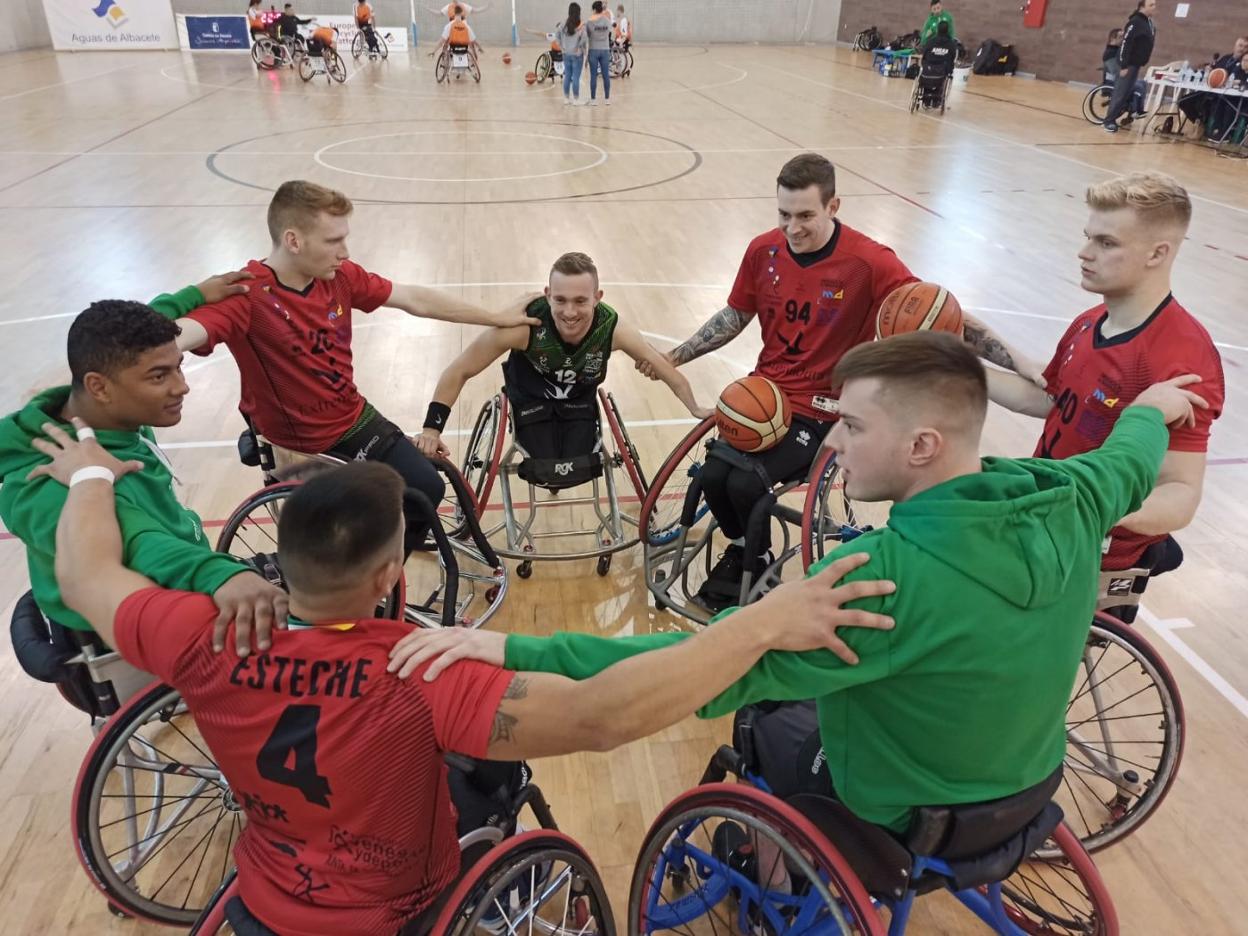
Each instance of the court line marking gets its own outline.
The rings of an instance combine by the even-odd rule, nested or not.
[[[630,281],[601,281],[603,287],[636,288],[727,290],[731,288],[732,283],[673,283]],[[531,280],[527,281],[480,281],[474,282],[418,284],[431,288],[442,289],[496,287],[541,287],[545,285],[544,281]],[[973,312],[981,312],[1069,324],[1074,319],[1074,315],[1068,318],[1040,313],[967,305],[966,310]],[[60,313],[9,320],[0,320],[0,326],[30,323],[76,316],[78,312]],[[1248,346],[1214,340],[1215,347],[1248,353]],[[191,373],[211,363],[216,363],[215,355],[206,361],[191,365],[184,371]],[[685,339],[676,339],[656,333],[642,332],[648,336],[678,344]],[[384,322],[366,323],[354,326],[358,331]],[[740,362],[732,362],[742,367]]]
[[[1040,153],[1110,175],[1119,175],[1117,171],[1093,164],[1062,153],[1053,152],[1049,147],[1067,145],[1072,147],[1081,143],[1058,143],[1041,145],[1016,141],[946,117],[937,117],[920,112],[917,114],[927,120],[947,125],[1024,149]],[[904,112],[909,112],[908,104],[904,105],[815,80],[799,73],[790,72],[771,65],[763,64],[759,67],[820,86],[838,93],[858,98]],[[1188,191],[1192,199],[1203,201],[1242,214],[1248,214],[1248,209],[1236,206]]]
[[[408,182],[469,183],[520,181],[568,175],[589,170],[608,162],[609,152],[589,141],[579,141],[572,137],[504,130],[417,130],[350,138],[337,143],[329,143],[312,153],[313,161],[330,170],[370,178]],[[573,168],[542,173],[507,177],[445,178],[399,176],[348,169],[328,163],[322,158],[324,153],[339,146],[376,139],[425,135],[456,135],[461,133],[468,135],[507,136],[565,141],[579,143],[597,153],[598,157],[594,162]]]
[[[136,68],[149,64],[145,62],[141,62],[114,68],[92,75],[84,76],[52,84],[41,86],[6,95],[0,96],[0,102],[19,98],[27,95],[84,81],[93,80],[117,72]]]
[[[1173,631],[1194,626],[1191,621],[1184,619],[1161,619],[1141,604],[1137,616],[1194,669],[1203,679],[1244,717],[1248,719],[1248,699],[1236,689]]]

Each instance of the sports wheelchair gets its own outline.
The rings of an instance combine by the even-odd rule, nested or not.
[[[72,631],[46,619],[29,592],[17,602],[10,627],[14,648],[22,668],[37,679],[55,684],[68,702],[88,714],[95,737],[80,767],[72,799],[71,830],[78,859],[114,914],[169,925],[189,926],[232,865],[232,847],[245,817],[176,691],[126,662],[91,632]]]
[[[659,610],[670,610],[703,625],[712,614],[695,599],[698,588],[710,573],[713,559],[713,535],[718,526],[703,497],[700,476],[707,457],[723,457],[731,461],[741,457],[723,443],[709,438],[714,429],[714,419],[707,419],[690,431],[663,464],[645,494],[640,520],[645,580]],[[845,495],[833,451],[825,448],[818,453],[809,471],[795,477],[773,480],[771,491],[754,505],[745,533],[745,556],[759,556],[765,530],[778,524],[781,542],[771,562],[760,568],[746,568],[737,604],[752,603],[781,581],[783,566],[800,553],[804,569],[824,553],[887,517],[886,506],[852,504]]]
[[[418,920],[404,926],[403,936],[465,936],[483,931],[493,933],[541,933],[547,936],[615,936],[615,926],[602,879],[589,856],[575,841],[560,832],[539,788],[529,783],[515,796],[498,793],[501,810],[495,821],[460,837],[462,875]],[[238,899],[236,876],[232,871],[189,931],[192,936],[229,932],[230,921],[247,923],[249,932],[269,933]],[[541,828],[517,834],[517,818],[527,803]],[[448,754],[451,767],[469,773],[474,769],[470,759]]]
[[[476,82],[480,83],[481,75],[477,55],[469,46],[453,45],[448,44],[438,58],[435,68],[435,77],[438,84],[448,82],[453,76],[457,81],[466,73],[471,75]]]
[[[434,506],[420,491],[408,490],[404,497],[407,512],[421,512],[436,520],[430,524],[431,548],[437,552],[436,571],[414,553],[405,566],[405,573],[379,612],[424,627],[481,627],[497,612],[508,590],[508,573],[477,522],[473,496],[462,475],[448,462],[436,458],[429,460],[446,479],[446,495],[442,503]],[[296,479],[320,468],[344,464],[341,460],[329,455],[305,455],[276,446],[249,428],[240,435],[238,445],[241,462],[250,467],[261,467],[265,486],[248,497],[227,519],[219,536],[217,548],[242,558],[275,584],[283,584],[277,561],[277,522],[283,501],[293,493],[299,483]],[[417,601],[408,600],[413,595],[423,596]]]
[[[539,54],[534,67],[534,71],[538,84],[549,78],[556,82],[562,80],[565,67],[564,56],[561,49],[553,47]],[[552,33],[548,37],[553,39]]]
[[[1113,904],[1091,858],[1062,821],[1062,810],[1049,799],[1060,781],[1060,769],[1035,787],[992,802],[918,809],[905,837],[863,821],[833,798],[803,793],[783,801],[767,793],[764,781],[752,775],[740,752],[726,745],[713,756],[700,785],[676,798],[655,820],[641,848],[629,892],[628,934],[744,932],[784,936],[819,933],[899,936],[904,933],[916,897],[934,890],[948,890],[997,934],[1054,933],[1117,935],[1118,924]],[[788,889],[774,884],[781,859],[790,878]],[[1045,861],[1033,857],[1042,844],[1059,857]],[[730,772],[753,786],[721,783]],[[880,912],[888,911],[887,927]]]
[[[333,45],[327,45],[316,39],[308,39],[306,53],[298,58],[298,73],[305,83],[320,73],[326,76],[327,83],[334,81],[345,83],[347,75],[345,63]]]
[[[377,51],[373,52],[369,49],[368,41],[363,28],[357,28],[351,44],[351,56],[357,63],[363,56],[384,60],[388,59],[388,44],[389,34],[382,32],[371,26],[377,46]]]
[[[946,111],[949,92],[952,85],[952,74],[943,68],[930,74],[924,68],[915,80],[910,105],[910,112],[915,113],[921,106],[925,111],[938,109],[942,115]]]
[[[615,470],[623,468],[638,501],[646,495],[646,482],[635,447],[629,438],[613,396],[600,388],[596,400],[552,400],[512,405],[505,388],[482,407],[470,436],[461,472],[472,492],[477,520],[489,509],[495,481],[499,487],[502,515],[500,522],[485,528],[485,536],[496,540],[502,532],[505,544],[495,547],[498,555],[519,560],[516,572],[522,578],[530,577],[534,560],[597,559],[597,574],[608,575],[614,553],[635,545],[639,538],[625,527],[637,527],[637,520],[621,512]],[[537,514],[576,506],[592,506],[596,523],[592,529],[537,529]],[[563,552],[538,551],[538,542],[550,539],[592,539],[595,547]],[[562,490],[591,484],[589,496],[567,498],[558,496]],[[527,499],[517,503],[513,487],[516,477],[527,485]],[[604,445],[602,422],[604,415],[612,437],[613,450]],[[551,497],[539,498],[539,489],[552,493]]]
[[[621,42],[612,39],[611,43],[610,68],[610,74],[612,78],[623,78],[630,76],[633,66],[633,55],[631,51],[631,42],[627,41]]]

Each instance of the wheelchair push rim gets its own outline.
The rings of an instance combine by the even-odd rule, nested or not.
[[[708,418],[690,430],[660,468],[646,492],[639,523],[639,534],[646,547],[664,546],[675,539],[680,529],[680,517],[685,494],[692,479],[700,472],[703,460],[697,456],[704,454],[704,439],[714,428],[714,418]],[[694,525],[710,511],[702,500],[694,518]]]
[[[885,936],[885,928],[861,882],[826,836],[792,807],[757,789],[733,784],[704,784],[677,797],[654,821],[640,850],[631,885],[628,908],[628,936],[695,932],[688,925],[698,918],[710,916],[710,933],[747,931],[760,922],[774,936],[811,932]],[[751,865],[745,849],[753,836],[767,838],[787,867],[794,894],[763,892],[759,882],[771,874]]]
[[[1072,830],[1090,853],[1104,849],[1134,833],[1159,807],[1175,781],[1183,754],[1186,736],[1184,711],[1178,685],[1162,657],[1137,630],[1099,612],[1091,626],[1080,669],[1067,710],[1067,750],[1063,784],[1055,796]],[[1055,851],[1041,851],[1044,857],[1055,858]]]
[[[94,885],[121,911],[159,923],[185,926],[191,924],[232,867],[232,850],[246,817],[197,731],[176,689],[156,682],[133,698],[107,722],[84,758],[75,788],[72,827],[78,857]]]
[[[576,842],[557,830],[539,829],[509,838],[484,854],[456,885],[430,931],[438,936],[469,936],[485,928],[490,931],[561,936],[615,936],[616,928],[602,879],[589,856]]]

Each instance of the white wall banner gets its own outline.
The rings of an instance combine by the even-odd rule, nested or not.
[[[178,37],[170,0],[42,0],[54,48],[60,50],[174,49],[178,48]]]

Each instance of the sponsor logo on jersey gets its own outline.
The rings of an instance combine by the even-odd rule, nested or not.
[[[801,429],[798,433],[796,438],[800,445],[805,446],[809,444],[811,437],[810,433],[805,429]]]
[[[1120,398],[1114,397],[1112,398],[1107,396],[1105,391],[1095,388],[1092,395],[1093,399],[1102,403],[1108,408],[1114,408],[1118,403]]]

